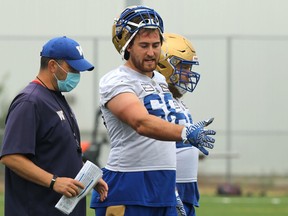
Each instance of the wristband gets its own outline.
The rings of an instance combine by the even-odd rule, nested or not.
[[[53,187],[55,183],[58,176],[54,174],[51,180],[49,188],[52,190],[53,190]]]
[[[182,130],[181,137],[184,144],[185,144],[189,143],[187,139],[187,129],[185,126]]]

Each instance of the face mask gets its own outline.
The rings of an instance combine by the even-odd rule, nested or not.
[[[58,64],[59,67],[66,73],[67,73],[67,76],[65,80],[60,80],[56,77],[55,73],[54,75],[57,80],[58,90],[62,92],[69,92],[77,86],[80,80],[80,73],[77,73],[67,72]]]

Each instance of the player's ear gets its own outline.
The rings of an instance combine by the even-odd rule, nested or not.
[[[55,73],[57,71],[58,67],[58,66],[57,62],[53,59],[51,59],[50,61],[49,59],[48,65],[48,69],[51,73]]]

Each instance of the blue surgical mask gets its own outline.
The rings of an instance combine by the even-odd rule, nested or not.
[[[56,77],[55,73],[54,75],[57,80],[58,90],[62,92],[69,92],[75,88],[78,84],[80,80],[80,73],[67,72],[57,63],[58,65],[63,71],[67,73],[67,76],[65,80],[60,80]]]

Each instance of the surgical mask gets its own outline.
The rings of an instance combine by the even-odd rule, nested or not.
[[[59,80],[55,74],[54,75],[57,80],[58,90],[62,92],[69,92],[75,88],[78,84],[80,80],[80,73],[74,73],[65,71],[57,62],[57,64],[66,74],[67,72],[67,76],[65,80]]]

